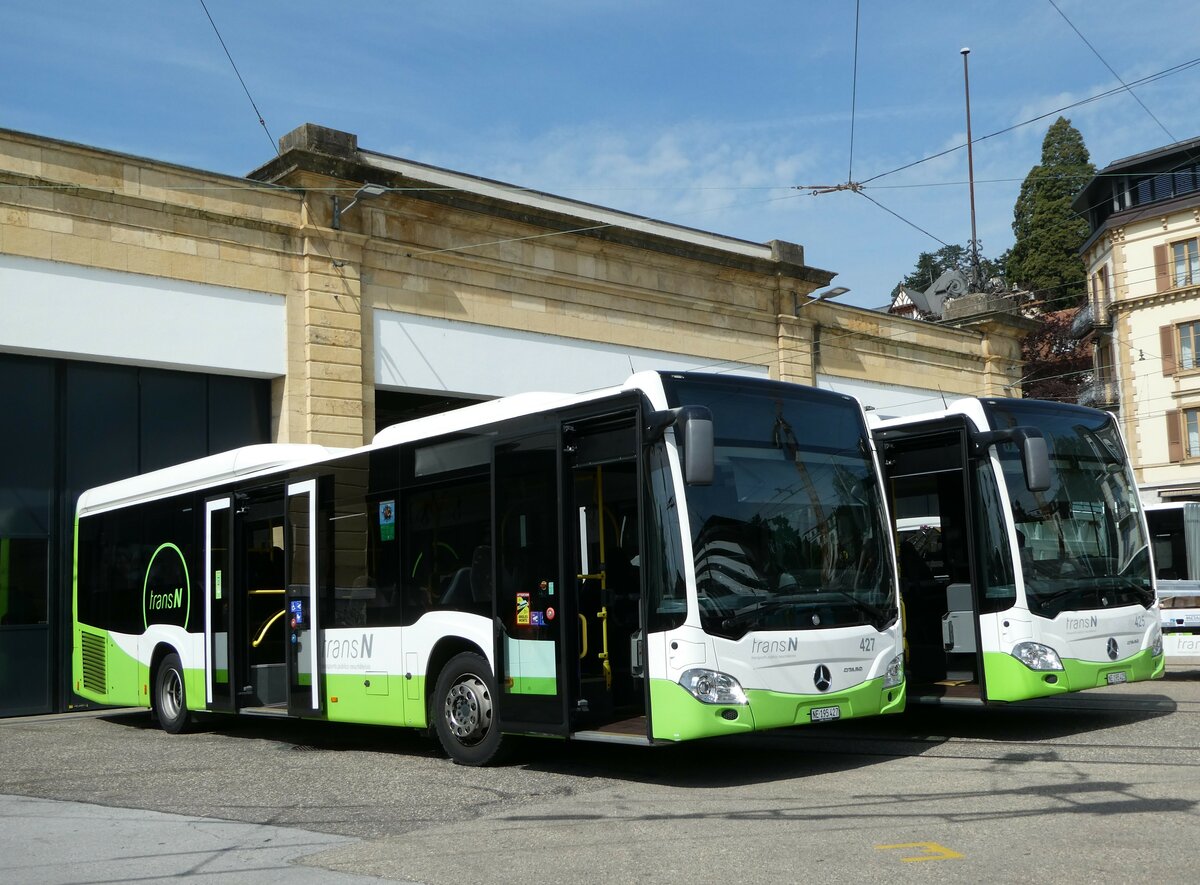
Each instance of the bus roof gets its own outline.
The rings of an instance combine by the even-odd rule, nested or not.
[[[167,467],[89,489],[80,496],[77,506],[78,516],[141,501],[159,498],[259,475],[282,471],[353,453],[480,427],[513,418],[601,399],[634,390],[654,390],[657,372],[642,372],[632,376],[622,385],[580,394],[533,392],[518,394],[396,424],[380,430],[369,444],[358,448],[339,448],[308,444],[263,444],[244,447]]]
[[[220,482],[321,460],[351,450],[325,447],[313,444],[261,444],[236,449],[141,474],[90,489],[82,493],[77,503],[77,516],[134,502],[199,488]]]

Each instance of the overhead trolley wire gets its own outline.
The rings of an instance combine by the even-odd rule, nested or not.
[[[262,114],[259,110],[213,18],[204,0],[199,0],[202,7],[222,47],[247,97],[250,102],[259,122],[271,143],[273,151],[278,155],[278,145],[268,127]]]
[[[1095,47],[1062,10],[1054,0],[1047,0],[1050,4],[1092,52],[1122,85],[1125,91],[1129,93],[1172,141],[1172,142],[1180,141],[1162,122],[1130,87],[1125,82],[1112,66],[1108,63]]]
[[[973,138],[975,143],[1007,133],[1070,109],[1096,101],[1130,89],[1134,86],[1144,85],[1184,71],[1200,65],[1200,58],[1195,58],[1139,79],[1068,104],[996,131]],[[958,145],[867,178],[860,182],[861,187],[881,178],[898,173],[965,148],[966,143]]]

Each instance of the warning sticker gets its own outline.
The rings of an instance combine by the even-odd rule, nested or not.
[[[516,623],[519,625],[530,625],[530,593],[526,592],[518,592],[516,595]]]

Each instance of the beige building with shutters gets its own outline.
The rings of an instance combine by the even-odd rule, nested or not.
[[[1111,410],[1119,416],[1145,502],[1200,500],[1200,183],[1200,139],[1193,139],[1116,161],[1100,171],[1074,201],[1073,208],[1088,218],[1093,231],[1082,252],[1089,275],[1089,302],[1076,318],[1075,333],[1093,345],[1094,380],[1079,402]]]

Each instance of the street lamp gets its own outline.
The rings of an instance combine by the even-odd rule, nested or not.
[[[806,297],[809,299],[802,304],[798,303],[794,305],[794,315],[798,315],[801,309],[817,301],[823,301],[841,296],[849,292],[850,288],[838,286]]]
[[[358,203],[361,199],[380,196],[388,192],[389,188],[383,185],[368,183],[359,188],[353,196],[351,201],[344,207],[340,207],[340,199],[338,195],[333,196],[332,228],[336,230],[341,230],[340,218]]]

